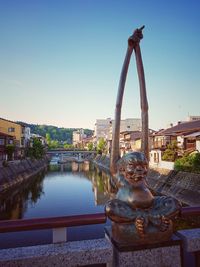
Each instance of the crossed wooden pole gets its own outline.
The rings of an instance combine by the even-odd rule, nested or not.
[[[142,133],[141,150],[145,155],[148,160],[149,158],[149,148],[148,141],[149,137],[148,122],[148,104],[146,92],[145,78],[143,65],[140,47],[140,41],[143,37],[142,30],[144,29],[144,25],[140,28],[135,30],[132,36],[129,37],[128,41],[128,45],[121,73],[119,82],[117,98],[115,110],[115,122],[113,130],[112,143],[111,153],[110,166],[110,170],[112,174],[116,174],[116,164],[120,157],[119,142],[120,131],[121,111],[122,104],[125,85],[130,60],[133,50],[135,51],[136,62],[139,81],[140,91],[141,114],[142,122]]]

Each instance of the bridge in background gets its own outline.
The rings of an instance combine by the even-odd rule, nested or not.
[[[81,162],[85,160],[89,160],[95,157],[97,153],[96,151],[91,151],[73,150],[49,150],[45,153],[50,157],[51,161],[53,161],[63,163],[69,161],[74,161]]]

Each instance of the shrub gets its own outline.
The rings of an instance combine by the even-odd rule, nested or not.
[[[164,152],[162,158],[162,160],[174,162],[176,159],[178,154],[178,150],[177,143],[175,140],[174,142],[171,142],[173,143],[168,145],[166,150]]]
[[[8,160],[12,160],[13,156],[13,154],[15,151],[15,145],[11,144],[7,144],[9,145],[6,145],[6,152],[8,156]]]
[[[184,156],[181,158],[176,160],[175,163],[175,170],[180,171],[184,171],[191,172],[200,173],[200,153],[195,153],[188,155]]]

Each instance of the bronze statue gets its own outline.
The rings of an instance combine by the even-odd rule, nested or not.
[[[105,212],[112,222],[112,235],[114,240],[120,243],[126,243],[130,242],[136,244],[143,244],[154,243],[167,240],[171,237],[173,231],[171,219],[179,213],[180,205],[178,201],[170,197],[162,196],[158,196],[154,197],[148,188],[146,182],[146,177],[148,169],[148,162],[144,154],[140,152],[133,152],[125,155],[118,161],[118,171],[116,176],[118,187],[119,188],[115,199],[108,201],[105,207]]]

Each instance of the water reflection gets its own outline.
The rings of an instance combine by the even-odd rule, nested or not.
[[[38,203],[41,198],[46,199],[47,202],[49,201],[49,206],[46,202],[46,209],[53,209],[52,204],[53,200],[46,197],[46,195],[49,195],[47,186],[48,185],[44,186],[44,181],[50,179],[57,179],[58,175],[64,175],[65,175],[67,179],[67,173],[71,174],[75,177],[83,179],[89,181],[92,187],[92,192],[95,206],[103,206],[105,202],[114,196],[112,187],[111,178],[109,174],[99,169],[95,166],[87,161],[83,163],[71,162],[64,164],[49,165],[49,170],[47,174],[43,173],[33,177],[19,186],[5,193],[0,195],[0,220],[19,219],[26,217],[29,218],[29,210],[35,207],[35,216],[39,216],[39,213],[37,213]],[[73,191],[73,186],[70,179],[62,181],[62,185],[67,186],[71,186]],[[85,197],[89,198],[88,191],[86,194],[83,189],[80,194],[85,194]],[[50,198],[53,198],[56,194],[60,193],[55,191]],[[74,205],[80,205],[80,203],[76,203],[76,200],[74,200]],[[81,180],[79,184],[82,188],[82,184]],[[90,213],[90,207],[88,207],[88,213]],[[74,183],[76,188],[78,183]],[[47,213],[51,216],[51,212]],[[54,215],[52,211],[52,216]],[[61,177],[59,176],[59,180]],[[67,202],[67,196],[66,199]]]
[[[11,219],[30,218],[45,217],[64,216],[68,215],[85,214],[103,212],[105,201],[109,199],[109,188],[110,184],[109,182],[110,176],[104,172],[99,170],[93,165],[86,162],[78,164],[78,163],[73,162],[60,165],[50,165],[47,173],[42,175],[36,176],[29,180],[25,183],[10,191],[5,194],[0,196],[0,220]],[[30,231],[15,233],[10,233],[0,234],[0,248],[4,248],[28,245],[51,243],[51,230],[41,230],[39,231]],[[69,227],[67,231],[68,241],[95,238],[102,238],[104,235],[104,224],[98,225],[76,227]]]
[[[41,173],[38,175],[33,177],[19,186],[10,190],[9,191],[5,193],[0,195],[0,220],[16,219],[20,219],[24,217],[24,214],[27,210],[28,205],[33,206],[34,206],[44,193],[43,188],[43,182],[45,175],[45,173]]]

